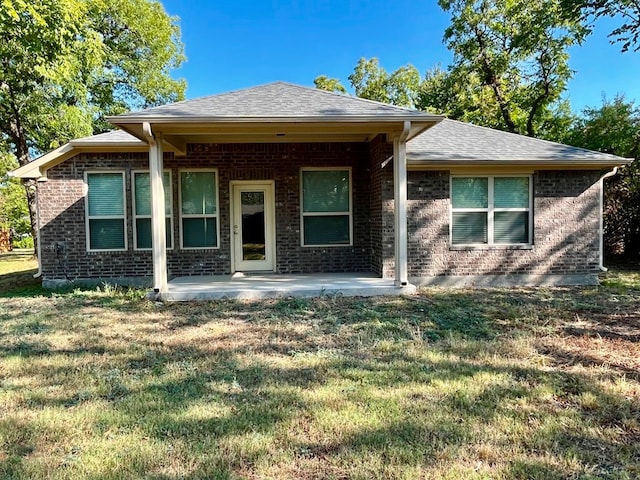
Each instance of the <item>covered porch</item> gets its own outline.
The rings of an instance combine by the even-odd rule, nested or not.
[[[166,301],[178,301],[232,299],[256,299],[290,297],[347,296],[402,295],[414,294],[416,289],[413,285],[397,286],[394,278],[379,278],[371,273],[346,273],[285,275],[269,273],[238,273],[230,275],[177,277],[168,282],[166,290],[159,295],[160,299]]]
[[[169,300],[230,297],[237,298],[290,295],[315,296],[328,292],[357,295],[401,292],[408,288],[407,215],[407,167],[406,142],[443,119],[439,116],[281,83],[251,89],[113,117],[108,120],[149,145],[150,218],[153,286],[158,298]],[[218,182],[211,196],[211,211],[197,213],[212,217],[209,221],[218,238],[197,247],[210,248],[218,261],[210,276],[195,276],[209,271],[194,272],[191,277],[169,279],[172,270],[167,265],[166,216],[164,174],[165,160],[187,166],[216,169],[211,184]],[[326,186],[326,192],[347,191],[346,201],[305,201],[302,193],[308,184],[323,183],[307,171],[328,170],[344,174],[333,190]],[[244,215],[262,213],[262,222],[254,229],[264,229],[264,241],[245,240]],[[384,175],[390,177],[392,201],[385,206],[393,215],[382,220],[382,190],[388,188],[380,173],[388,165]],[[244,257],[245,246],[261,244],[260,259]],[[181,223],[179,255],[195,247],[184,240],[185,227]],[[339,231],[335,237],[307,235],[307,231],[321,232],[323,224],[328,231]],[[376,193],[367,198],[360,192],[368,192],[375,180]],[[361,276],[350,272],[370,270],[378,274]],[[288,150],[270,148],[271,144],[290,145]],[[260,149],[243,156],[250,145],[258,145]],[[372,222],[366,214],[373,209],[378,214]],[[297,277],[289,272],[310,272],[314,274]],[[281,273],[267,276],[256,274],[265,271]],[[309,145],[328,146],[326,150],[310,148]],[[366,255],[374,258],[364,263],[360,260]],[[319,273],[348,271],[343,275]],[[165,149],[173,154],[165,159]],[[390,267],[386,274],[382,264]],[[232,276],[217,276],[229,272]]]

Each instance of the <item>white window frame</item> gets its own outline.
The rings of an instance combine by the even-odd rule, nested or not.
[[[142,248],[138,247],[138,242],[137,219],[151,219],[153,215],[138,215],[136,212],[136,190],[135,175],[140,174],[146,174],[151,175],[149,170],[138,169],[140,170],[132,170],[131,175],[131,190],[132,212],[132,223],[134,246],[134,250],[139,251],[151,251],[153,248]],[[172,172],[169,168],[162,171],[169,174],[169,183],[168,187],[170,192],[169,214],[165,214],[165,221],[169,218],[170,229],[171,247],[167,247],[167,250],[173,250],[173,246],[175,242],[173,231],[173,192],[172,187],[173,183],[172,176]]]
[[[353,196],[352,173],[352,167],[340,166],[334,167],[302,167],[300,170],[300,177],[299,181],[300,185],[300,241],[302,247],[313,248],[338,247],[346,247],[353,246]],[[307,171],[348,171],[349,179],[349,211],[318,212],[304,212],[304,187],[303,174]],[[333,244],[318,244],[306,245],[304,239],[304,218],[307,216],[338,216],[336,215],[349,216],[349,243]]]
[[[124,170],[118,169],[112,170],[95,170],[85,171],[84,176],[85,217],[86,252],[122,252],[128,250],[127,218],[126,175]],[[122,177],[122,186],[123,214],[117,216],[113,215],[107,216],[102,215],[90,216],[89,209],[89,187],[88,180],[89,176],[94,174],[120,174]],[[123,222],[124,248],[120,249],[91,249],[90,220],[104,220],[106,219],[111,220],[120,218]]]
[[[449,190],[449,244],[451,248],[466,247],[486,248],[489,247],[531,247],[533,243],[533,175],[529,174],[499,174],[495,175],[477,174],[457,174],[455,175],[450,175]],[[453,194],[453,178],[486,178],[488,181],[488,208],[454,208],[452,196]],[[521,243],[494,243],[494,212],[528,212],[528,237],[527,242]],[[457,243],[453,244],[453,213],[473,213],[475,212],[483,212],[487,214],[487,243],[467,243],[463,244]],[[494,180],[497,178],[524,178],[528,178],[528,199],[529,197],[528,207],[508,208],[494,208]]]
[[[218,170],[217,168],[184,168],[178,170],[178,187],[179,191],[178,202],[179,212],[180,248],[183,250],[215,250],[220,249],[220,215],[219,188],[220,180]],[[215,186],[216,208],[216,214],[183,214],[182,207],[182,172],[211,172],[215,173]],[[216,246],[196,247],[184,247],[183,228],[183,218],[216,218]]]

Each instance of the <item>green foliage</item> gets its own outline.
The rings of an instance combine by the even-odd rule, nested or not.
[[[171,79],[170,71],[180,65],[184,58],[176,19],[168,16],[159,2],[150,0],[43,0],[35,3],[22,0],[3,0],[0,12],[0,33],[3,39],[0,49],[0,134],[13,148],[21,165],[28,161],[28,150],[44,152],[78,136],[84,136],[103,129],[105,115],[121,113],[125,110],[161,104],[184,98],[184,81]]]
[[[567,50],[570,46],[580,43],[588,33],[577,15],[568,13],[561,0],[545,1],[439,0],[440,7],[451,14],[451,22],[444,35],[445,42],[454,55],[454,61],[449,70],[454,79],[473,78],[475,83],[467,86],[473,88],[472,95],[481,98],[485,96],[483,90],[489,89],[493,97],[493,105],[488,106],[500,119],[499,128],[512,132],[536,136],[550,109],[559,100],[571,76]]]
[[[29,234],[31,230],[30,225],[28,207],[24,193],[24,189],[19,180],[8,177],[7,172],[19,166],[14,156],[0,151],[0,228],[8,229],[12,231],[15,237],[24,234]]]
[[[454,55],[454,63],[445,69],[438,66],[426,72],[424,79],[413,65],[404,66],[389,74],[379,63],[378,58],[361,58],[348,78],[358,97],[444,114],[451,118],[512,132],[551,139],[558,139],[573,120],[568,104],[562,97],[572,73],[568,64],[567,48],[581,42],[590,31],[583,21],[581,9],[562,0],[547,1],[440,0],[441,7],[451,14],[451,22],[444,35],[444,41]],[[341,86],[338,80],[317,77],[319,88],[332,89],[336,84]]]
[[[421,79],[418,70],[412,65],[401,67],[391,74],[387,73],[385,69],[380,66],[376,57],[369,59],[361,58],[351,74],[348,78],[358,97],[411,108],[415,106]]]
[[[621,44],[621,51],[624,52],[631,50],[636,52],[640,50],[640,3],[636,0],[584,0],[576,2],[575,0],[567,0],[568,6],[573,4],[573,8],[582,7],[585,22],[588,22],[591,16],[601,17],[605,16],[614,18],[622,22],[619,27],[615,28],[609,35],[614,41]]]
[[[607,191],[605,205],[605,243],[608,254],[623,254],[631,256],[640,256],[640,181],[640,110],[632,101],[628,101],[622,96],[616,96],[613,101],[603,100],[602,106],[597,108],[588,108],[583,112],[583,117],[577,120],[567,136],[566,141],[577,146],[634,159],[633,163],[623,168],[618,175],[607,180]]]
[[[339,79],[330,78],[325,75],[320,75],[314,79],[314,84],[317,89],[338,93],[342,94],[346,94],[347,92],[346,88],[342,84]]]
[[[418,93],[416,105],[418,109],[446,115],[450,118],[493,128],[500,128],[502,124],[498,106],[492,93],[488,87],[482,85],[477,74],[471,73],[462,77],[458,71],[445,71],[438,66],[426,72]]]
[[[104,116],[129,110],[179,100],[184,97],[185,81],[171,79],[170,71],[180,66],[184,58],[177,19],[167,15],[159,1],[150,0],[0,0],[0,140],[0,145],[7,145],[5,150],[13,153],[21,166],[29,163],[32,153],[38,154],[59,146],[71,139],[97,133],[108,128]],[[35,193],[27,188],[31,225],[35,234]]]
[[[34,247],[34,242],[32,237],[31,236],[27,236],[22,238],[16,239],[13,240],[12,244],[14,248],[23,249],[33,249]]]

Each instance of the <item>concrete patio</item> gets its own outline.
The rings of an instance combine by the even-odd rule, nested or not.
[[[270,273],[250,274],[237,273],[233,275],[217,276],[200,276],[178,277],[169,281],[167,293],[161,294],[161,299],[166,301],[214,300],[223,298],[236,299],[260,299],[265,298],[334,296],[332,295],[349,296],[404,295],[415,293],[415,286],[396,287],[393,279],[382,279],[370,273],[303,274],[293,275],[283,275]]]

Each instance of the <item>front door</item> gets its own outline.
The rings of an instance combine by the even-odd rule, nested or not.
[[[270,181],[249,181],[243,182],[231,181],[233,266],[233,271],[275,271],[275,222],[274,199],[274,183]]]

